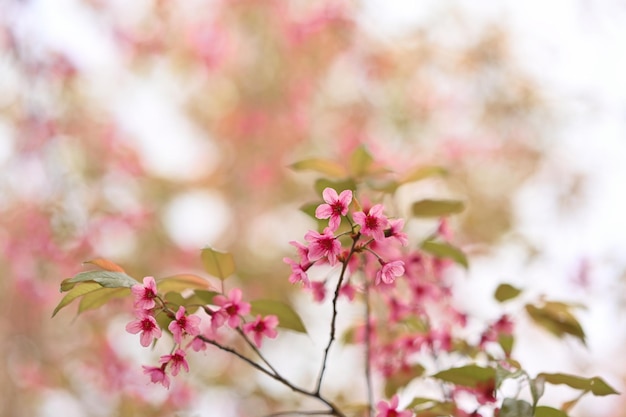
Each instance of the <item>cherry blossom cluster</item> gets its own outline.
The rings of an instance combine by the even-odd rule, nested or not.
[[[350,207],[353,201],[353,194],[351,190],[345,190],[340,193],[331,188],[325,188],[322,194],[324,202],[316,208],[315,217],[321,220],[328,219],[328,225],[321,233],[310,229],[304,236],[306,245],[296,241],[289,242],[297,249],[298,261],[285,257],[284,262],[290,265],[292,272],[289,278],[290,283],[302,282],[303,286],[311,291],[316,301],[323,301],[326,293],[324,282],[312,282],[309,278],[307,272],[314,264],[327,264],[332,267],[340,263],[353,272],[360,268],[370,269],[376,264],[373,285],[390,285],[405,273],[403,261],[395,258],[399,254],[395,244],[407,245],[408,241],[407,236],[402,230],[404,222],[402,219],[389,219],[384,213],[384,205],[376,204],[368,208],[359,208],[351,211]],[[340,290],[348,299],[353,299],[355,290],[349,281],[344,283]],[[342,219],[346,219],[350,226],[347,232],[338,233]],[[350,236],[348,246],[341,245],[343,236]],[[362,257],[353,256],[361,253]]]
[[[242,291],[238,288],[233,288],[227,295],[221,294],[214,296],[213,300],[216,310],[212,309],[208,306],[203,306],[205,311],[209,314],[211,319],[210,334],[201,334],[200,328],[201,320],[200,316],[188,314],[184,306],[179,306],[176,312],[170,309],[167,303],[159,296],[155,279],[151,277],[144,277],[143,285],[139,284],[132,286],[131,290],[134,300],[134,310],[136,319],[127,324],[126,329],[129,333],[135,334],[140,333],[140,342],[142,346],[148,347],[162,336],[162,332],[156,320],[156,314],[162,313],[167,315],[171,320],[168,326],[173,338],[174,346],[170,354],[162,355],[159,360],[160,366],[143,366],[144,373],[148,375],[153,383],[159,383],[167,388],[171,387],[168,373],[176,377],[182,368],[189,373],[189,365],[186,358],[186,349],[190,347],[195,351],[206,350],[206,341],[221,327],[227,324],[230,328],[241,330],[242,334],[252,339],[257,347],[261,347],[264,337],[275,338],[277,334],[278,317],[271,315],[263,316],[257,315],[253,321],[245,322],[242,317],[250,313],[250,304],[242,300]],[[190,342],[183,346],[183,341],[187,338],[191,338]]]
[[[369,361],[386,381],[412,374],[415,366],[430,363],[455,352],[459,342],[478,352],[485,352],[498,343],[500,335],[511,335],[514,326],[507,316],[503,316],[485,329],[479,341],[467,341],[461,336],[468,323],[468,316],[457,309],[452,301],[452,283],[447,273],[454,262],[430,254],[418,248],[408,248],[408,236],[403,232],[404,220],[387,218],[383,204],[376,204],[362,209],[349,189],[340,193],[329,187],[323,191],[323,202],[315,209],[315,218],[322,220],[328,219],[328,225],[320,232],[309,230],[304,237],[306,244],[294,241],[290,242],[297,249],[298,259],[283,258],[291,268],[290,283],[299,283],[313,294],[314,300],[321,301],[326,298],[328,279],[317,281],[309,278],[309,271],[313,265],[342,266],[337,294],[352,300],[366,288],[371,289],[369,297],[376,295],[376,302],[369,300],[371,310],[364,324],[354,326],[353,342],[368,344]],[[482,386],[475,389],[456,388],[451,395],[468,394],[475,396],[477,407],[494,405],[494,386]],[[410,417],[414,414],[409,411],[398,411],[398,397],[393,397],[390,402],[379,401],[377,417],[398,416]],[[444,217],[429,238],[441,242],[451,242],[452,236],[448,223]],[[505,358],[509,353],[505,352],[500,357]],[[349,226],[340,228],[345,221]],[[476,410],[474,416],[482,415]]]

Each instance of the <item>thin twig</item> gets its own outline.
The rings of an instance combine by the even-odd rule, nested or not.
[[[365,374],[367,390],[368,406],[367,416],[371,417],[373,404],[373,394],[371,374],[371,339],[370,341],[371,333],[371,325],[370,320],[371,310],[369,294],[369,284],[366,279],[365,286],[366,322],[365,327]]]
[[[241,329],[242,328],[237,328],[236,330],[242,337],[248,345],[257,355],[267,366],[273,373],[277,375],[279,374],[278,372],[269,362],[262,354],[260,351],[245,334]]]
[[[327,415],[333,415],[332,411],[328,410],[314,411],[300,411],[296,410],[294,411],[286,411],[278,412],[266,415],[263,417],[273,417],[293,415]]]
[[[354,236],[351,248],[349,253],[342,265],[340,276],[337,283],[332,303],[333,312],[330,327],[330,338],[324,352],[322,363],[317,382],[315,390],[316,395],[320,393],[322,382],[325,372],[328,357],[330,349],[335,339],[337,313],[337,303],[341,287],[349,261],[355,250],[356,244],[361,234],[359,233]]]
[[[223,345],[202,335],[197,336],[206,343],[210,344],[224,351],[231,353],[262,373],[277,381],[291,389],[293,391],[309,397],[315,398],[329,407],[329,411],[325,412],[329,415],[337,417],[347,417],[339,408],[330,401],[320,395],[319,392],[311,392],[301,388],[291,383],[275,371],[269,370],[260,365],[251,359],[245,356],[234,349]]]

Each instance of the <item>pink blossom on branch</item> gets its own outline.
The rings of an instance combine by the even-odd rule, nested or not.
[[[161,383],[165,388],[169,389],[170,385],[170,381],[169,378],[165,372],[165,364],[160,367],[148,366],[144,365],[143,368],[144,369],[143,373],[149,375],[152,383]]]
[[[244,324],[243,331],[247,334],[252,336],[257,347],[261,348],[263,337],[275,338],[277,335],[276,327],[279,322],[278,318],[274,315],[270,315],[263,317],[258,314],[254,322]]]
[[[221,308],[214,314],[212,322],[218,326],[226,320],[231,328],[237,328],[240,324],[242,315],[248,314],[250,311],[250,304],[242,301],[242,291],[238,288],[234,288],[229,292],[228,297],[221,295],[217,295],[213,298],[213,302]]]
[[[309,248],[301,243],[297,241],[290,241],[289,244],[293,246],[297,249],[297,253],[300,258],[301,261],[307,261],[308,259]]]
[[[385,239],[385,229],[388,227],[389,223],[388,219],[383,214],[383,204],[376,204],[366,212],[356,212],[353,216],[355,223],[361,226],[361,233],[366,236],[370,236],[377,241],[381,241]]]
[[[134,334],[141,332],[140,339],[141,345],[145,347],[149,346],[153,340],[160,338],[162,334],[161,329],[159,328],[155,319],[150,313],[145,310],[136,310],[140,313],[137,319],[127,324],[125,328],[127,332]]]
[[[131,287],[131,291],[136,301],[134,302],[135,308],[142,310],[151,310],[156,306],[155,299],[157,296],[157,288],[156,283],[153,277],[149,276],[143,278],[143,285],[139,284],[135,285]]]
[[[341,216],[345,216],[348,212],[349,206],[352,200],[352,191],[348,190],[344,190],[338,195],[336,190],[329,188],[325,188],[322,194],[323,198],[326,203],[318,206],[315,212],[315,217],[319,219],[329,219],[329,228],[333,231],[337,230],[341,221]]]
[[[187,361],[185,357],[186,355],[185,351],[179,348],[173,354],[163,355],[160,359],[160,363],[164,365],[171,365],[171,374],[175,377],[180,371],[181,366],[185,371],[189,372],[189,366]]]
[[[306,272],[312,264],[310,262],[306,262],[303,264],[297,262],[287,257],[282,260],[291,266],[292,272],[289,277],[289,282],[293,284],[301,281],[306,289],[310,286],[310,282],[308,276]]]
[[[175,315],[175,320],[169,324],[168,329],[172,332],[175,342],[179,344],[181,343],[183,335],[188,334],[191,336],[197,336],[200,332],[199,327],[200,321],[200,317],[192,315],[186,315],[186,309],[181,305]]]
[[[408,238],[407,234],[402,231],[404,224],[404,219],[395,219],[389,221],[390,228],[388,232],[389,236],[394,238],[398,240],[403,246],[408,246]]]
[[[396,277],[400,277],[404,274],[405,270],[403,261],[398,261],[386,262],[380,261],[382,265],[381,269],[377,271],[375,284],[378,285],[381,281],[386,284],[391,284],[395,281]]]
[[[378,412],[375,417],[411,417],[415,415],[409,410],[399,411],[397,409],[399,400],[397,395],[394,395],[390,402],[383,401],[379,401],[377,405]]]
[[[337,262],[337,257],[341,252],[341,244],[335,237],[332,230],[329,228],[325,228],[322,234],[312,230],[306,233],[305,238],[306,241],[310,242],[308,257],[310,261],[315,261],[324,258],[326,258],[331,266],[334,266]]]

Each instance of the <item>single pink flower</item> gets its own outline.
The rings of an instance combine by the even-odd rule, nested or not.
[[[359,224],[361,228],[360,232],[364,235],[373,237],[377,241],[381,241],[385,239],[385,230],[389,223],[388,219],[383,214],[383,204],[377,204],[370,208],[367,212],[357,212],[353,215],[355,223]]]
[[[311,261],[315,261],[325,257],[331,266],[334,266],[337,262],[337,255],[339,255],[341,251],[341,244],[335,237],[332,230],[329,228],[325,228],[322,234],[312,230],[306,233],[305,238],[310,243],[308,255],[308,259]]]
[[[352,191],[348,190],[344,190],[338,196],[337,191],[331,188],[325,188],[322,194],[323,198],[326,203],[318,206],[315,212],[315,217],[319,219],[325,219],[329,218],[329,228],[333,231],[337,230],[341,221],[341,216],[345,216],[347,214],[349,206],[352,200]]]
[[[169,324],[168,329],[172,332],[175,342],[179,344],[181,343],[183,335],[188,334],[192,336],[197,336],[200,332],[199,327],[200,321],[200,317],[193,315],[186,315],[186,309],[181,305],[175,315],[175,319]]]
[[[149,310],[153,309],[156,305],[155,300],[154,300],[157,296],[157,288],[156,283],[153,277],[149,276],[143,278],[143,285],[139,284],[134,285],[131,287],[131,291],[135,299],[134,306],[135,304],[135,308],[142,310]]]
[[[389,221],[390,228],[389,232],[389,236],[397,239],[404,246],[408,246],[408,238],[407,234],[402,231],[404,224],[404,219],[395,219]]]
[[[125,328],[127,332],[134,334],[141,332],[140,338],[140,342],[142,346],[146,347],[150,345],[154,339],[160,338],[162,334],[161,330],[158,326],[155,318],[144,310],[136,310],[140,313],[137,319],[127,324]]]
[[[241,290],[237,288],[233,288],[229,293],[227,297],[223,295],[217,295],[213,298],[213,302],[217,305],[221,307],[215,314],[221,316],[222,319],[227,320],[228,324],[231,328],[237,328],[240,324],[241,320],[240,316],[250,313],[250,304],[242,301],[242,294]],[[213,320],[217,319],[214,314]],[[221,322],[218,319],[216,323]]]
[[[144,369],[143,373],[149,375],[152,383],[161,383],[165,388],[169,389],[170,385],[170,381],[169,378],[165,372],[165,364],[160,367],[146,366],[144,364],[143,369]]]
[[[399,411],[397,409],[399,400],[397,395],[394,395],[389,403],[385,401],[378,402],[377,406],[378,412],[375,417],[411,417],[415,415],[409,410]]]
[[[189,366],[187,361],[185,357],[186,355],[185,351],[179,348],[173,354],[163,355],[160,359],[160,363],[164,365],[171,365],[171,374],[175,377],[179,372],[181,367],[185,369],[185,371],[189,372]]]
[[[381,281],[386,284],[391,284],[395,281],[396,277],[399,277],[403,275],[405,271],[403,261],[394,261],[386,263],[382,261],[380,261],[382,265],[381,269],[377,271],[375,284],[378,285]]]
[[[308,276],[306,272],[312,264],[309,261],[304,264],[299,263],[287,257],[282,260],[291,266],[292,272],[289,277],[289,282],[293,284],[298,282],[302,282],[305,287],[310,287],[310,282]]]
[[[246,334],[252,334],[255,344],[260,348],[262,344],[263,337],[275,338],[277,335],[276,327],[278,324],[278,318],[274,315],[270,315],[263,317],[258,314],[254,322],[244,324],[243,329]]]

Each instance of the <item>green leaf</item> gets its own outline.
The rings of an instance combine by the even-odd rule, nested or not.
[[[112,299],[125,297],[130,295],[130,288],[121,287],[119,288],[101,288],[98,290],[86,294],[80,301],[78,312],[79,314],[85,311],[98,308],[105,304]]]
[[[180,306],[185,306],[185,299],[180,293],[176,292],[168,292],[164,297],[166,302],[170,304],[170,308],[176,312]]]
[[[498,342],[503,350],[506,356],[508,357],[511,355],[515,340],[514,336],[510,334],[505,334],[503,333],[498,335]]]
[[[545,382],[544,378],[539,377],[529,380],[529,387],[533,401],[533,406],[536,406],[539,400],[544,393],[545,389]]]
[[[206,248],[201,251],[201,256],[205,270],[213,276],[218,278],[223,281],[235,272],[235,263],[232,254],[225,252],[221,252],[211,248]]]
[[[495,383],[496,381],[495,389],[499,388],[503,382],[507,379],[514,379],[519,377],[523,375],[523,371],[519,369],[513,372],[499,365],[498,365],[496,369],[496,376]]]
[[[355,149],[350,158],[350,173],[356,177],[361,177],[367,173],[374,160],[370,153],[369,153],[363,144]]]
[[[453,368],[439,372],[432,377],[458,385],[474,388],[480,384],[491,380],[495,380],[496,374],[495,369],[482,367],[473,364],[461,367]]]
[[[193,274],[178,274],[176,275],[160,279],[156,281],[158,291],[164,294],[171,291],[181,292],[188,289],[210,289],[211,287],[210,283],[205,279]]]
[[[281,327],[303,333],[307,333],[306,329],[300,317],[292,308],[292,307],[285,303],[280,301],[270,300],[257,300],[251,302],[251,313],[254,314],[266,315],[273,314],[279,319],[278,327]]]
[[[95,282],[86,282],[79,285],[77,285],[73,288],[67,293],[53,311],[52,318],[63,308],[71,303],[75,299],[91,292],[102,288],[102,286]]]
[[[534,322],[558,337],[562,337],[567,334],[577,337],[585,344],[585,334],[581,326],[576,318],[570,311],[570,305],[559,302],[545,302],[543,306],[538,307],[531,304],[526,304],[525,309]]]
[[[494,294],[494,298],[501,303],[512,299],[518,296],[523,291],[507,283],[503,283],[498,286]]]
[[[457,200],[439,200],[425,199],[413,203],[412,208],[412,215],[419,217],[441,217],[459,213],[464,210],[464,203]]]
[[[155,316],[156,321],[159,326],[162,330],[167,332],[171,334],[171,332],[168,327],[171,322],[175,319],[162,312]]]
[[[406,409],[413,409],[419,406],[423,406],[425,404],[438,403],[439,401],[434,399],[421,397],[414,397],[411,402],[407,405]]]
[[[440,176],[447,175],[448,172],[445,168],[437,166],[422,166],[410,171],[403,176],[399,181],[400,184],[404,184],[418,181],[434,176]]]
[[[102,287],[113,288],[125,287],[129,288],[140,283],[138,281],[124,273],[112,271],[102,271],[98,270],[96,271],[88,271],[80,273],[71,278],[62,281],[61,286],[61,291],[70,291],[77,283],[89,281],[93,281],[99,283]]]
[[[568,415],[563,411],[551,407],[545,406],[538,406],[537,408],[536,406],[534,417],[568,417]]]
[[[602,379],[598,377],[594,377],[590,379],[591,392],[596,396],[602,396],[618,394],[620,393],[609,385]]]
[[[332,188],[336,190],[338,194],[345,190],[350,190],[355,191],[357,187],[356,183],[353,179],[349,178],[344,180],[338,181],[333,181],[323,178],[321,178],[315,181],[314,188],[317,194],[321,195],[324,189],[328,187]]]
[[[348,174],[345,168],[336,162],[324,159],[312,158],[293,163],[290,167],[297,171],[311,170],[330,177],[337,178],[345,177]]]
[[[450,244],[443,242],[438,242],[431,240],[425,240],[421,245],[421,249],[439,258],[444,258],[452,260],[463,267],[467,269],[469,266],[468,261],[465,255],[461,250],[454,246]]]
[[[172,291],[167,293],[164,297],[170,309],[177,311],[180,306],[184,306],[187,313],[193,313],[201,306],[206,304],[198,295],[194,293],[187,297],[185,297],[181,294],[177,292]]]
[[[202,304],[212,305],[214,296],[220,294],[220,293],[215,291],[199,290],[195,290],[194,292],[197,297],[204,303]]]
[[[417,363],[408,369],[405,369],[392,375],[392,376],[386,379],[384,391],[386,396],[390,398],[401,388],[406,386],[413,380],[423,375],[425,368]]]
[[[595,396],[603,396],[615,394],[620,394],[615,389],[608,385],[605,381],[598,377],[586,378],[578,376],[560,373],[541,373],[537,377],[545,380],[545,382],[555,385],[563,384],[575,389],[579,390],[592,392]]]
[[[456,414],[457,406],[452,402],[437,402],[432,406],[422,410],[415,410],[415,417],[433,417],[452,416]]]
[[[527,402],[523,400],[519,400],[511,398],[504,398],[502,405],[499,415],[501,417],[533,417],[532,405]]]

